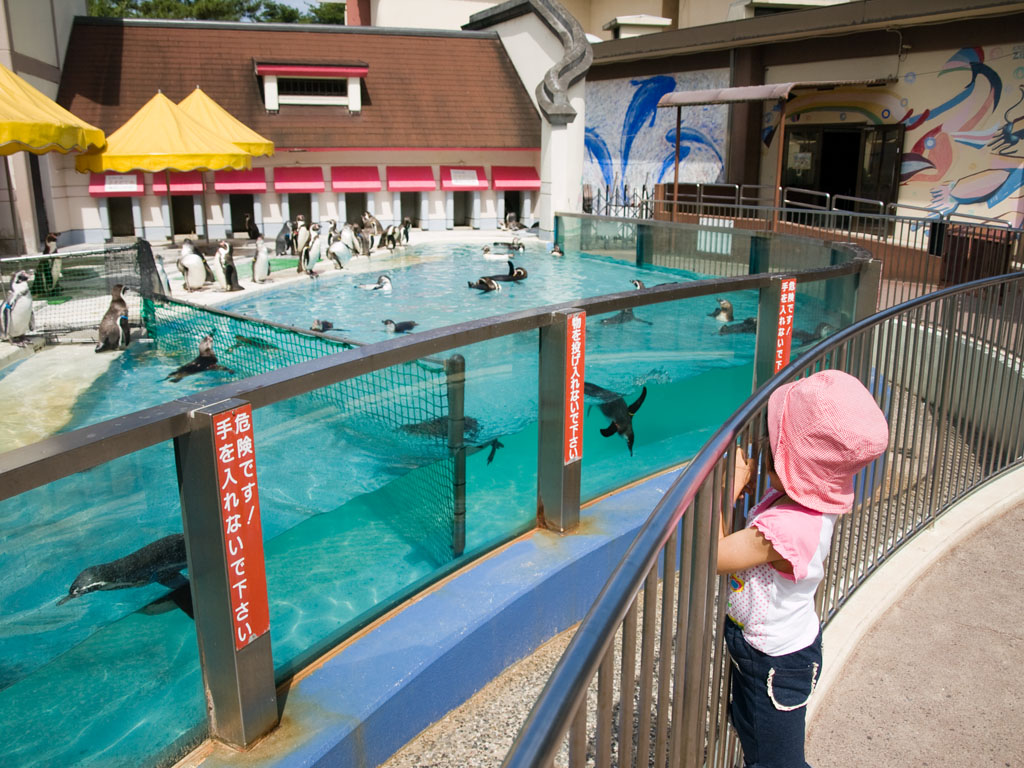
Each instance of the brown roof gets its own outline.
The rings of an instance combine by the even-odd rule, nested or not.
[[[540,148],[540,118],[497,36],[485,32],[431,33],[307,25],[230,24],[198,22],[115,21],[77,17],[73,26],[57,101],[76,115],[110,133],[120,127],[159,90],[177,103],[198,86],[234,116],[281,147],[423,147]],[[265,111],[254,62],[342,64],[358,61],[368,64],[361,114],[349,114],[347,107],[283,105],[277,115]]]

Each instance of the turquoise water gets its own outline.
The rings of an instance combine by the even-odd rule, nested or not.
[[[460,562],[446,557],[447,543],[431,535],[437,522],[410,501],[412,489],[432,483],[440,460],[436,442],[381,426],[307,396],[258,410],[254,416],[271,611],[271,636],[278,675],[286,674],[422,585],[534,524],[537,441],[537,333],[532,331],[457,349],[466,359],[466,414],[478,421],[477,444],[498,438],[502,445],[488,464],[486,449],[472,454],[467,461],[467,548]],[[137,765],[155,756],[173,755],[203,735],[205,709],[192,622],[164,598],[168,590],[158,585],[94,593],[57,607],[56,602],[82,568],[121,557],[155,539],[181,530],[172,445],[168,442],[0,503],[0,598],[0,734],[12,765]],[[622,438],[599,435],[608,420],[593,406],[584,419],[583,497],[587,499],[686,459],[749,393],[753,335],[722,335],[707,313],[716,305],[709,298],[635,310],[639,321],[609,324],[589,317],[586,378],[633,401],[645,385],[648,398],[634,419],[637,440],[631,457]],[[514,260],[529,271],[527,280],[486,295],[467,288],[465,281],[505,271],[504,262],[481,259],[478,246],[430,246],[355,274],[351,268],[240,299],[229,309],[302,328],[317,318],[330,320],[348,336],[369,342],[387,338],[381,319],[417,320],[419,330],[571,299],[628,290],[634,277],[652,285],[694,276],[573,255],[551,258],[537,244]],[[153,344],[138,343],[121,355],[77,404],[67,430],[154,405],[231,380],[231,374],[216,371],[170,383],[165,376],[193,356],[171,356]],[[756,292],[731,294],[738,318],[756,314]],[[385,271],[395,282],[390,294],[355,289]],[[218,342],[217,354],[226,366],[240,353]]]

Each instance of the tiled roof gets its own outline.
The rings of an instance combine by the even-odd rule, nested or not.
[[[419,31],[291,25],[228,24],[192,22],[116,22],[78,17],[72,31],[57,101],[81,118],[110,133],[117,129],[159,90],[177,103],[198,86],[243,123],[275,142],[278,147],[425,147],[540,148],[540,118],[497,36],[474,33],[424,33]],[[362,112],[350,115],[346,106],[282,106],[278,114],[266,112],[254,66],[255,62],[342,64],[358,61],[369,65],[363,84]]]

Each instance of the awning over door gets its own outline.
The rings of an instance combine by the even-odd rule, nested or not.
[[[267,191],[265,168],[254,168],[253,169],[236,171],[230,170],[215,171],[214,176],[214,191],[229,194],[261,194]]]
[[[442,190],[462,191],[483,190],[488,188],[488,183],[484,167],[452,166],[440,166],[441,173],[440,177]]]
[[[405,191],[409,192],[420,191],[431,191],[437,188],[431,166],[388,166],[386,170],[388,191]]]
[[[881,86],[896,81],[892,78],[867,80],[803,81],[723,88],[673,92],[662,96],[658,103],[658,107],[672,107],[735,103],[787,99],[793,90],[827,90],[844,86]]]
[[[276,167],[274,171],[274,188],[276,192],[285,193],[313,193],[325,191],[325,184],[321,167]]]
[[[131,172],[127,173],[90,173],[89,194],[93,197],[123,197],[142,196],[144,192],[144,181],[142,172]]]
[[[331,168],[331,185],[332,191],[340,193],[361,193],[379,191],[383,188],[377,166],[336,166]]]
[[[201,194],[203,190],[203,179],[200,171],[189,171],[187,172],[170,172],[170,178],[171,194],[175,196]],[[167,192],[167,174],[153,174],[153,193],[159,196],[164,196]]]
[[[539,190],[541,185],[538,173],[532,166],[491,166],[493,189],[498,190]]]

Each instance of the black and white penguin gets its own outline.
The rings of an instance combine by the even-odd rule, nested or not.
[[[228,285],[222,257],[223,245],[219,243],[218,248],[213,257],[212,270],[215,278],[215,282],[218,288],[223,291],[228,290]]]
[[[169,535],[151,543],[120,559],[87,567],[74,579],[67,594],[57,602],[58,606],[92,592],[138,587],[153,583],[159,583],[170,588],[177,588],[186,582],[180,572],[187,568],[186,548],[183,533]]]
[[[233,370],[218,364],[216,355],[213,351],[213,337],[208,334],[201,339],[199,346],[199,354],[190,362],[180,367],[167,376],[165,380],[170,380],[176,382],[187,376],[210,370],[223,371],[234,374]]]
[[[362,225],[363,233],[368,237],[369,243],[368,255],[374,248],[374,237],[378,237],[382,236],[384,230],[379,220],[369,212],[367,211],[362,214]],[[378,240],[377,247],[381,246],[380,240]]]
[[[404,217],[402,222],[401,231],[401,244],[408,245],[412,223],[410,217]]]
[[[749,317],[738,323],[722,325],[719,330],[720,335],[739,333],[756,333],[757,329],[757,320],[753,317]]]
[[[493,252],[490,245],[484,245],[482,248],[482,255],[485,260],[495,260],[508,261],[508,253],[499,253]]]
[[[231,291],[237,291],[244,290],[239,282],[237,269],[234,262],[233,255],[233,247],[228,241],[220,241],[216,257],[222,271],[226,285],[226,290]]]
[[[281,229],[276,237],[275,250],[277,256],[282,256],[292,254],[292,221],[285,221]]]
[[[245,215],[245,228],[248,238],[252,240],[256,240],[261,237],[260,231],[253,220],[251,214],[247,213]]]
[[[306,247],[309,242],[310,236],[310,231],[306,224],[305,217],[302,213],[296,217],[293,235],[293,248],[294,254],[299,256],[297,268],[298,273],[305,271],[303,262],[303,258],[306,253]]]
[[[338,242],[331,245],[330,252],[337,265],[341,266],[340,258],[347,249],[349,257],[368,256],[369,252],[361,231],[360,225],[356,223],[346,223],[342,228]]]
[[[607,417],[611,419],[611,423],[606,427],[600,430],[602,436],[608,437],[617,433],[623,436],[626,440],[628,449],[631,456],[635,437],[633,427],[633,418],[645,400],[647,391],[644,386],[640,395],[632,404],[627,406],[622,395],[588,382],[584,382],[584,395],[598,400],[601,412]]]
[[[501,292],[501,284],[489,277],[480,277],[476,282],[467,281],[468,287],[478,289],[484,292]]]
[[[339,238],[341,234],[337,228],[337,222],[333,219],[328,219],[329,226],[325,234],[328,250]]]
[[[128,308],[124,297],[125,287],[121,284],[115,284],[111,291],[111,301],[109,306],[100,322],[98,332],[98,342],[95,347],[95,352],[127,348],[130,338],[130,328],[128,318]]]
[[[733,322],[733,305],[729,300],[719,298],[716,300],[718,304],[718,308],[707,315],[723,323]]]
[[[516,231],[525,228],[524,225],[519,222],[518,215],[514,212],[508,212],[505,217],[505,228],[512,231]]]
[[[551,250],[551,255],[556,256],[565,256],[561,246],[557,243],[554,243]]]
[[[331,330],[335,327],[331,321],[319,319],[315,319],[312,324],[310,330],[317,332],[323,332]]]
[[[42,246],[42,253],[53,258],[42,259],[38,262],[32,287],[33,292],[38,296],[56,296],[60,291],[59,283],[62,276],[62,258],[54,256],[57,252],[58,233],[49,232],[46,237]]]
[[[168,276],[166,271],[163,254],[156,252],[154,255],[154,262],[160,286],[164,296],[171,296],[172,291]]]
[[[400,321],[396,322],[390,319],[387,319],[382,321],[385,326],[386,331],[393,333],[401,333],[410,332],[418,324],[414,321]]]
[[[14,274],[0,314],[0,335],[17,346],[23,346],[26,342],[22,339],[30,330],[34,330],[34,317],[30,284],[31,276],[27,271],[21,270]]]
[[[525,279],[528,275],[527,270],[521,267],[517,267],[512,261],[508,261],[508,274],[485,276],[489,279],[501,282],[517,282]]]
[[[393,251],[399,244],[400,235],[397,227],[393,225],[389,225],[384,230],[381,236],[380,243],[390,251]]]
[[[633,285],[635,289],[640,290],[645,289],[645,285],[644,282],[638,279],[635,279],[630,281],[632,285]]]
[[[202,288],[208,279],[212,283],[215,279],[204,258],[190,239],[186,238],[183,242],[181,252],[177,261],[177,266],[183,277],[186,290],[192,291]]]
[[[525,245],[519,237],[514,237],[509,249],[514,252],[520,252],[525,251]]]
[[[391,278],[387,275],[380,275],[375,283],[365,284],[357,284],[355,287],[363,290],[389,292],[392,290],[392,283]]]
[[[828,337],[836,331],[835,327],[826,322],[821,322],[816,325],[815,331],[811,333],[795,328],[792,330],[793,339],[802,345],[804,345],[818,341]]]
[[[309,235],[299,255],[299,271],[303,271],[309,274],[313,274],[313,269],[320,256],[320,228],[318,224],[314,223],[309,227]]]
[[[270,267],[270,258],[268,248],[261,234],[256,241],[256,251],[253,263],[252,271],[254,283],[263,283],[267,281],[269,277]]]

